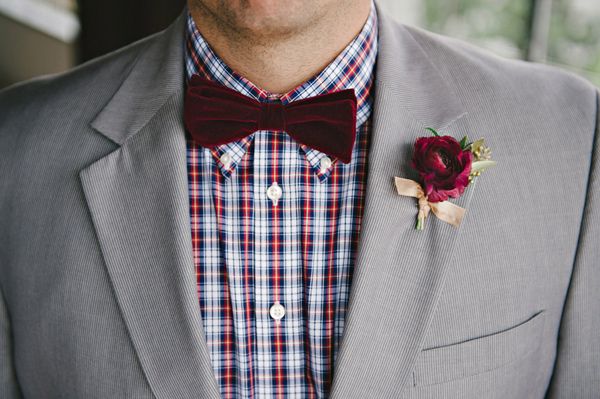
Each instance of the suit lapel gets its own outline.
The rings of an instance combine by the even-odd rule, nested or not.
[[[181,16],[168,30],[155,39],[144,49],[120,89],[91,125],[119,145],[118,149],[81,171],[80,178],[115,294],[141,365],[156,398],[190,397],[219,398],[219,391],[213,372],[205,339],[197,300],[191,242],[184,129],[182,125],[183,79],[183,44],[184,20]]]
[[[392,23],[380,12],[379,51],[376,74],[375,100],[365,204],[360,241],[355,266],[344,333],[336,360],[331,398],[397,397],[402,387],[410,383],[409,377],[431,319],[462,227],[457,229],[431,216],[427,220],[425,230],[421,232],[415,230],[417,208],[416,199],[398,196],[394,187],[393,176],[417,179],[409,165],[415,138],[429,134],[423,128],[432,127],[459,138],[469,132],[467,116],[444,71],[432,62],[425,48],[414,39],[408,28]],[[454,203],[467,208],[474,191],[474,184]],[[462,225],[468,222],[468,213]]]

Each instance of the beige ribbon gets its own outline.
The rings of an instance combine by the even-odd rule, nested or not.
[[[399,195],[413,197],[418,199],[419,210],[418,215],[417,229],[422,230],[424,226],[424,222],[430,211],[439,219],[456,227],[460,225],[466,211],[467,210],[448,201],[436,202],[429,202],[422,187],[415,181],[398,177],[395,177],[395,185]]]

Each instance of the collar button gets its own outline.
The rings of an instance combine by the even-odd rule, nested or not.
[[[232,159],[231,155],[227,152],[226,152],[222,154],[219,159],[221,163],[225,169],[229,169],[231,165]]]
[[[320,161],[320,173],[325,173],[332,165],[332,160],[328,156],[324,156]]]

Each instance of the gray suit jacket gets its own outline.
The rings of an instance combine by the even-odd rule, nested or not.
[[[380,51],[377,64],[373,127],[364,218],[344,335],[335,368],[331,398],[600,398],[600,167],[598,157],[598,90],[582,79],[550,67],[497,58],[456,40],[397,24],[380,12]],[[183,96],[183,21],[181,16],[169,29],[64,74],[19,85],[0,93],[0,398],[218,398],[196,296],[190,233],[182,104]],[[488,171],[455,202],[469,210],[459,229],[431,217],[424,232],[415,232],[416,200],[396,195],[393,176],[415,177],[408,164],[414,139],[426,134],[426,125],[456,136],[485,137],[499,165]]]

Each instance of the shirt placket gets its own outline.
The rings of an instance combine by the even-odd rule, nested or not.
[[[299,226],[291,221],[297,220],[296,193],[293,189],[299,154],[291,139],[283,132],[261,131],[255,135],[254,150],[255,214],[255,273],[256,319],[258,374],[256,392],[258,397],[288,398],[299,397],[303,380],[302,355],[301,322],[299,318],[301,300],[303,292],[301,285],[301,261],[298,236]]]
[[[254,230],[255,234],[254,257],[256,317],[256,359],[257,377],[255,381],[255,391],[258,397],[264,397],[273,394],[271,385],[269,383],[269,378],[274,360],[271,351],[271,339],[272,321],[269,314],[269,310],[272,303],[271,280],[272,250],[270,242],[271,226],[271,214],[272,200],[268,198],[267,191],[271,184],[270,159],[267,132],[263,131],[256,131],[254,141],[254,163],[253,167],[254,181]]]

